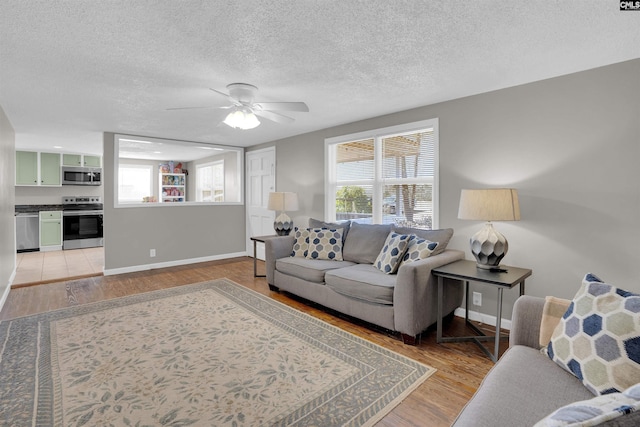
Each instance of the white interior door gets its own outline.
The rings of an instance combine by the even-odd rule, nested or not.
[[[247,180],[246,204],[247,218],[247,252],[253,256],[253,243],[249,237],[256,236],[275,235],[273,224],[276,213],[267,209],[269,193],[275,190],[275,147],[271,147],[266,149],[248,152],[246,155]],[[264,244],[258,243],[256,252],[259,259],[264,260]]]

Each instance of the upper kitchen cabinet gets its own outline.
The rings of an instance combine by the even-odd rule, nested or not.
[[[61,155],[58,153],[42,153],[23,151],[16,151],[16,185],[27,186],[61,186]]]
[[[16,185],[38,185],[38,152],[16,151]]]
[[[40,153],[40,184],[44,185],[61,186],[61,173],[60,154],[54,153]]]
[[[88,155],[76,154],[63,154],[63,166],[73,166],[96,167],[101,167],[101,157],[99,156]]]

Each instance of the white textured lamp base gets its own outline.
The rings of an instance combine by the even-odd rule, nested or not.
[[[483,228],[470,238],[471,251],[476,259],[478,268],[487,269],[491,269],[498,268],[501,260],[506,254],[508,250],[508,243],[504,235],[495,230],[491,222],[487,222]]]
[[[279,236],[289,235],[293,228],[293,222],[289,216],[282,212],[274,221],[274,229]]]

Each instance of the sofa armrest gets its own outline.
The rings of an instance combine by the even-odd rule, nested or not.
[[[292,251],[295,240],[295,236],[290,235],[286,236],[276,236],[265,239],[265,262],[267,282],[272,285],[274,284],[274,275],[276,260],[282,258],[290,256]]]
[[[514,305],[512,315],[512,326],[509,338],[509,346],[520,345],[528,346],[536,349],[540,348],[539,341],[540,328],[545,300],[544,298],[536,297],[527,295],[523,295],[517,299]]]
[[[458,260],[464,259],[464,252],[448,249],[437,255],[403,265],[398,269],[396,284],[393,297],[395,330],[408,335],[415,336],[434,323],[437,317],[437,279],[431,274],[431,270]],[[461,287],[453,285],[445,295],[445,307],[453,305],[457,306],[461,303],[462,293]]]

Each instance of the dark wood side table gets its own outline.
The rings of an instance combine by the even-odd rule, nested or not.
[[[269,235],[265,236],[254,236],[249,239],[253,241],[253,263],[254,277],[266,277],[266,273],[265,275],[258,275],[257,272],[257,243],[259,242],[263,243],[268,239],[274,237],[278,237],[275,235]]]
[[[437,343],[448,342],[460,342],[471,341],[476,343],[493,362],[497,362],[499,355],[499,347],[500,339],[507,337],[500,334],[503,298],[503,289],[512,289],[515,285],[520,284],[520,296],[525,294],[525,279],[531,275],[533,270],[507,266],[499,267],[507,271],[496,272],[477,268],[476,261],[460,260],[434,269],[431,273],[438,278],[438,287],[437,296],[438,300],[437,317]],[[461,280],[465,282],[465,323],[478,334],[474,336],[456,337],[442,337],[443,283],[445,278]],[[469,281],[492,285],[496,287],[498,291],[495,337],[486,336],[483,332],[470,322],[468,317],[469,309]],[[494,339],[494,353],[490,352],[488,348],[481,342]]]

